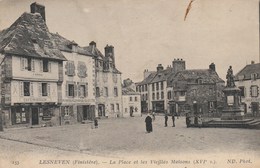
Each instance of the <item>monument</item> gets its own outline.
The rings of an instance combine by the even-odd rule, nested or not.
[[[244,110],[241,105],[240,98],[240,89],[235,86],[234,77],[233,73],[232,66],[230,66],[227,72],[226,79],[227,79],[227,83],[225,89],[223,90],[225,97],[224,106],[221,117],[221,120],[242,120],[244,115]]]

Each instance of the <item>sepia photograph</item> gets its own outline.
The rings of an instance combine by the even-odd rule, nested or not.
[[[260,168],[260,0],[0,0],[0,167],[17,168],[151,168]]]

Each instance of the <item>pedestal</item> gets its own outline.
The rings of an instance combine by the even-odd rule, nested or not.
[[[244,110],[241,105],[240,102],[240,98],[239,100],[240,94],[240,89],[236,87],[226,87],[223,91],[225,95],[225,104],[222,112],[221,119],[222,120],[242,120],[244,115]]]

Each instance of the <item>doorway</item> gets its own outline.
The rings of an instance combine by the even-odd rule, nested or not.
[[[101,117],[105,117],[105,105],[103,104],[98,104],[98,116]]]
[[[38,108],[33,108],[31,109],[32,111],[32,125],[38,125],[39,123],[38,110]]]

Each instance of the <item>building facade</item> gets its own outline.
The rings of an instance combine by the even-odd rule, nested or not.
[[[182,68],[181,70],[177,70],[168,80],[167,90],[168,92],[167,94],[169,102],[168,103],[169,113],[177,115],[181,115],[190,112],[195,114],[212,115],[219,116],[221,112],[223,105],[223,93],[222,91],[224,87],[225,82],[220,78],[216,72],[215,68],[215,64],[212,63],[209,67],[209,69],[203,69],[187,70]]]
[[[104,49],[105,51],[105,55],[102,54],[98,49],[95,42],[91,42],[89,46],[85,47],[84,48],[92,54],[94,59],[95,77],[95,88],[96,106],[95,110],[98,117],[102,118],[113,117],[121,117],[123,116],[122,111],[122,85],[121,72],[116,68],[114,51],[114,47],[110,45],[111,46],[107,45]]]
[[[61,87],[63,80],[63,63],[66,59],[58,49],[53,39],[42,16],[37,13],[33,13],[33,11],[37,11],[37,3],[31,5],[32,13],[24,13],[8,28],[0,32],[0,50],[2,59],[1,66],[1,109],[3,112],[3,120],[5,127],[42,125],[58,125],[60,121],[59,114],[59,106],[61,103]]]
[[[242,105],[244,106],[244,109],[245,115],[252,116],[259,116],[260,102],[260,63],[256,63],[256,65],[253,61],[251,64],[247,65],[235,75],[235,84],[241,91],[240,93]]]

